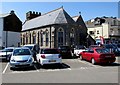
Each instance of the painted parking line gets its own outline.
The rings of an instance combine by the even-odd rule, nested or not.
[[[37,65],[33,65],[37,72],[39,72],[39,71],[36,66]]]
[[[9,63],[8,62],[5,68],[2,73],[4,74],[6,71],[8,67]]]

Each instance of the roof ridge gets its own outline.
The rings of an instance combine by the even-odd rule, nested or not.
[[[61,9],[63,9],[63,5],[62,7],[56,9],[43,14],[39,16],[29,20],[25,20],[25,22],[30,21],[37,18],[48,14],[58,10]]]
[[[55,9],[46,13],[42,14],[41,16],[45,15],[58,10],[62,8],[63,10],[63,7],[62,7]]]

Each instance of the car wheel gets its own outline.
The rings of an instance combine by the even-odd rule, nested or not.
[[[91,61],[91,62],[94,66],[96,63],[94,58],[92,58]]]
[[[83,56],[81,55],[79,56],[80,60],[83,60]]]
[[[15,71],[15,68],[14,67],[10,67],[10,71],[11,70]]]

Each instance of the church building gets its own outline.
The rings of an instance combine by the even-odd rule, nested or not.
[[[26,21],[23,23],[21,35],[21,45],[30,44],[37,44],[42,48],[57,48],[62,45],[73,46],[81,45],[81,44],[85,45],[87,33],[87,27],[86,27],[84,22],[81,16],[81,15],[73,17],[72,17],[65,11],[63,7],[61,7],[59,8],[54,10],[47,13],[43,14],[36,12],[34,12],[30,11],[26,13]]]

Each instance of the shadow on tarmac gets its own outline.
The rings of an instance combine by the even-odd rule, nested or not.
[[[10,70],[17,71],[28,71],[33,70],[44,69],[48,69],[46,70],[51,69],[53,69],[51,70],[56,69],[65,69],[70,68],[70,66],[64,63],[60,64],[53,64],[45,65],[41,66],[41,65],[37,63],[33,63],[33,66],[29,67],[26,67],[22,68],[24,67],[20,68],[10,68]]]

